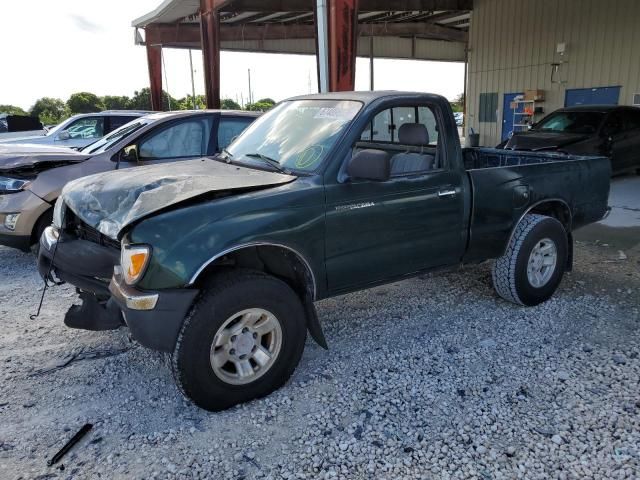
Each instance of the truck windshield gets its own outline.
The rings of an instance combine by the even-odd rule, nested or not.
[[[564,112],[557,112],[550,115],[533,128],[533,130],[551,132],[576,133],[588,134],[596,132],[604,117],[604,113],[600,112],[572,111],[566,111]]]
[[[267,158],[278,163],[283,170],[310,172],[318,168],[340,135],[362,107],[362,103],[355,101],[329,100],[293,100],[283,102],[251,124],[222,154],[228,159],[244,163],[266,163],[258,160]]]

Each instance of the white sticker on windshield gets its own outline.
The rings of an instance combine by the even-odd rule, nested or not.
[[[318,109],[318,111],[313,118],[318,119],[323,119],[321,118],[330,119],[336,119],[349,120],[352,116],[352,112],[348,109],[333,107],[323,107]]]

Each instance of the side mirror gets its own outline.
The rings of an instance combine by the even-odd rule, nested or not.
[[[125,162],[131,163],[135,163],[139,162],[138,146],[134,144],[135,145],[129,145],[124,148],[121,153],[120,161]]]
[[[71,138],[70,133],[67,131],[63,131],[58,134],[57,135],[56,140],[61,141],[67,140]]]
[[[384,151],[372,149],[365,149],[356,153],[350,160],[347,166],[347,173],[351,179],[357,179],[377,181],[387,181],[390,177],[390,158],[388,153]]]

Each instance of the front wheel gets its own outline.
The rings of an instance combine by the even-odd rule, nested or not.
[[[277,278],[257,272],[245,271],[232,271],[214,277],[183,324],[172,356],[172,367],[175,379],[183,394],[199,406],[210,411],[219,411],[240,403],[267,395],[284,384],[293,372],[301,357],[306,337],[305,313],[300,299],[288,285]]]
[[[548,300],[556,290],[562,279],[566,267],[568,252],[568,239],[567,234],[563,226],[557,219],[537,214],[527,214],[517,226],[505,254],[496,260],[493,266],[492,275],[495,290],[502,298],[520,305],[533,306]]]

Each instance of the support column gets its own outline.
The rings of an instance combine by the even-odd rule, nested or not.
[[[329,70],[328,47],[328,7],[327,0],[316,0],[316,8],[314,14],[316,29],[316,53],[318,80],[318,88],[320,93],[325,93],[329,91]]]
[[[221,3],[216,0],[201,0],[200,27],[205,79],[205,91],[207,108],[220,109],[220,19],[216,4]]]
[[[329,91],[344,91],[355,90],[355,73],[358,32],[358,0],[326,0],[329,7],[328,11],[329,85]]]
[[[152,28],[147,28],[145,32],[145,38],[147,57],[150,85],[151,107],[153,111],[163,111],[162,98],[162,56],[161,52],[162,46],[158,42],[157,36]]]
[[[370,90],[373,91],[374,89],[374,37],[370,35],[369,47],[370,53],[369,51],[370,57],[369,59],[370,63],[369,67],[370,85]]]

